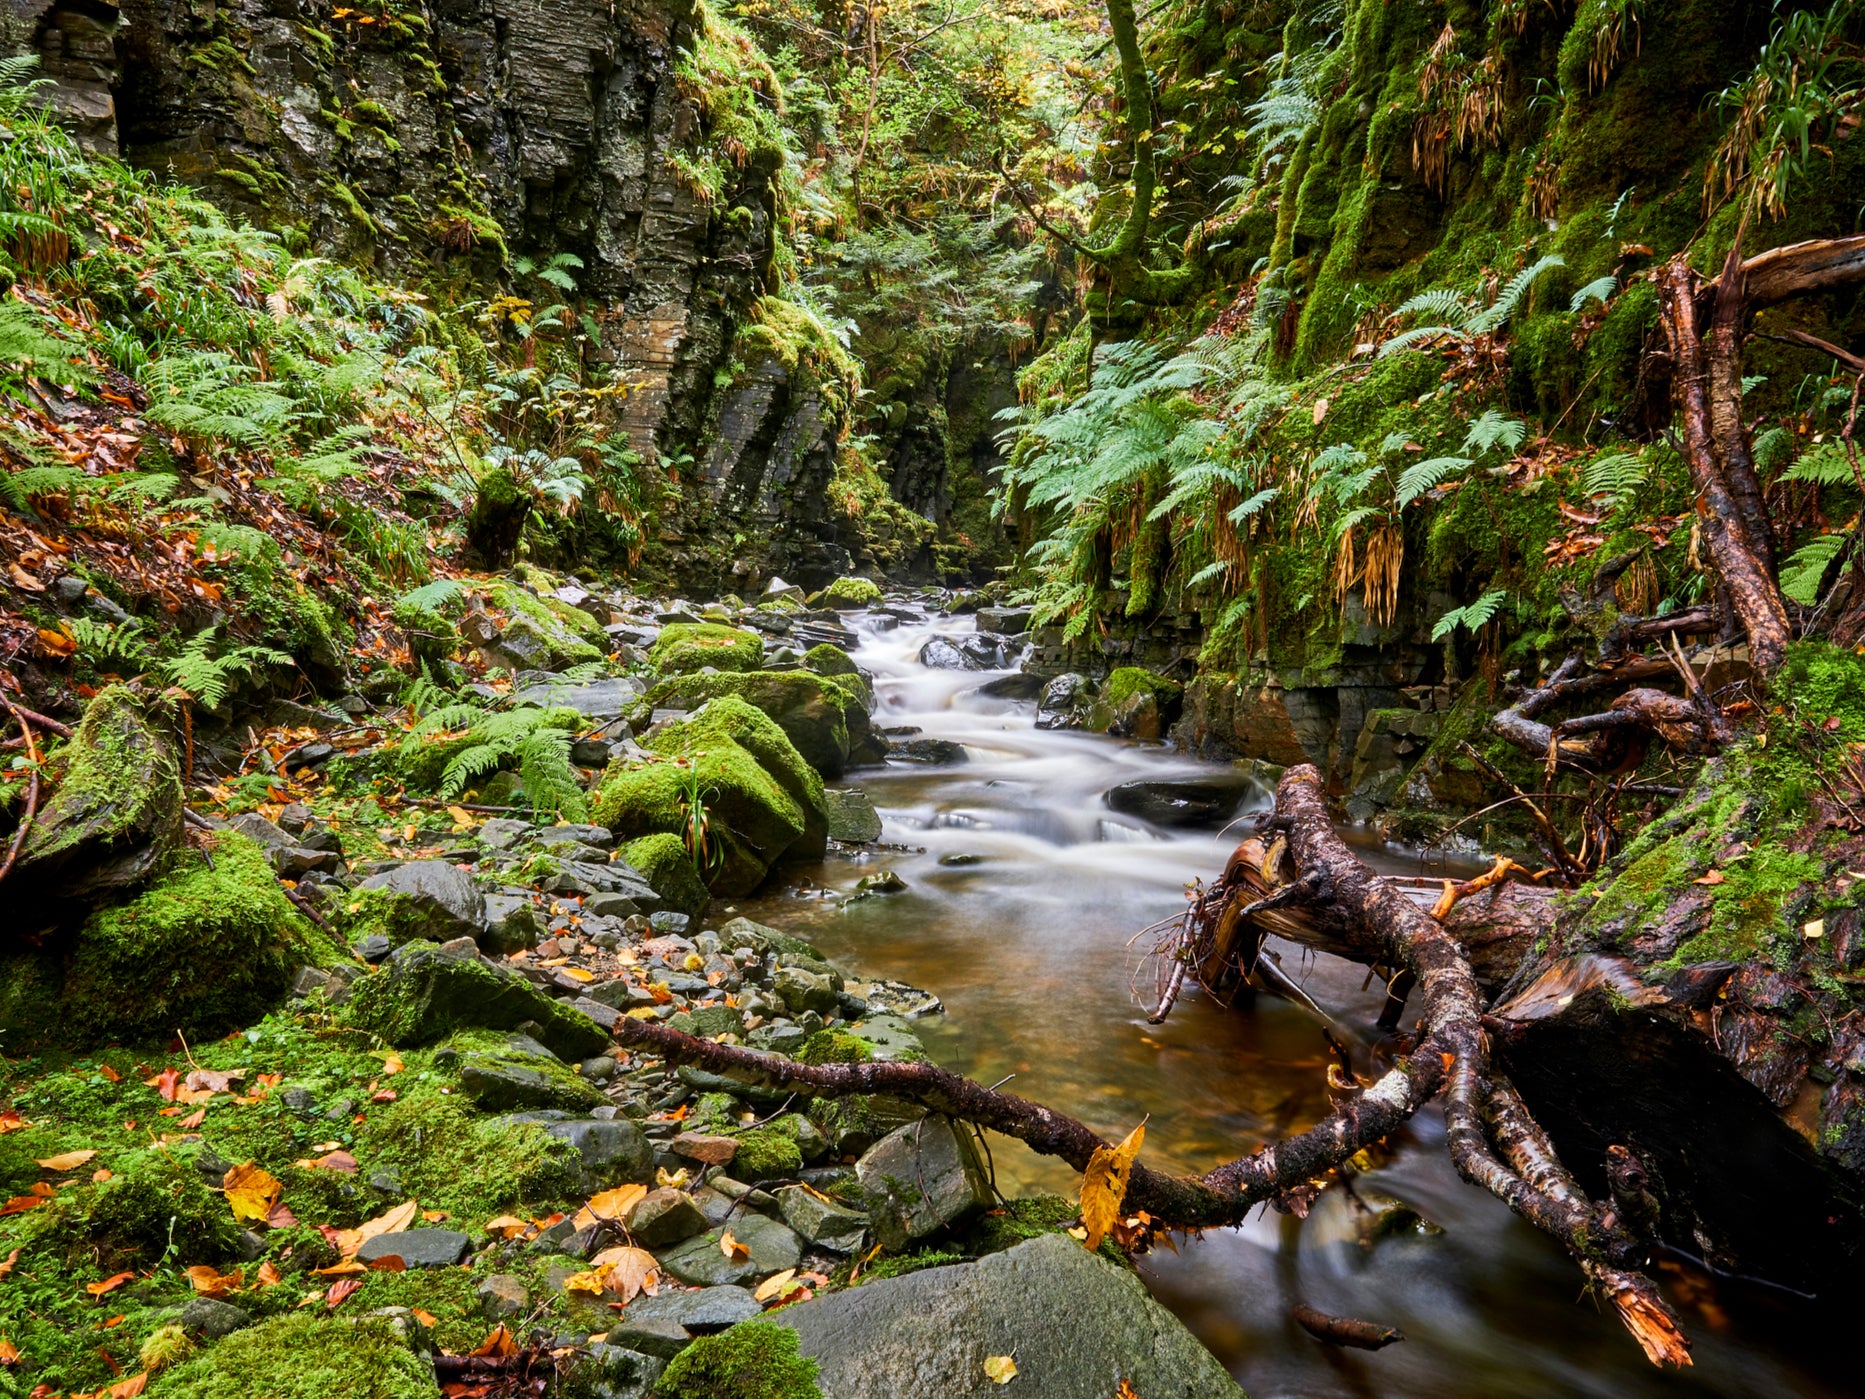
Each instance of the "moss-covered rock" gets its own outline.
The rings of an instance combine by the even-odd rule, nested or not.
[[[805,653],[802,664],[805,669],[818,675],[833,678],[843,685],[856,691],[865,707],[871,711],[874,703],[872,684],[853,659],[841,647],[825,642],[812,647]]]
[[[680,1353],[663,1372],[653,1392],[658,1399],[823,1399],[816,1381],[818,1363],[800,1354],[796,1332],[769,1322],[754,1320],[741,1323],[715,1336],[702,1337]]]
[[[210,866],[199,852],[186,847],[173,853],[152,886],[130,902],[94,913],[69,944],[11,956],[0,968],[0,1029],[25,1039],[81,1044],[111,1039],[165,1039],[180,1031],[192,1039],[211,1038],[257,1020],[286,994],[296,968],[332,955],[284,896],[263,849],[241,834],[217,833]]]
[[[840,682],[806,670],[684,675],[665,680],[648,692],[649,703],[658,706],[677,701],[692,705],[730,694],[742,699],[772,719],[809,764],[825,777],[839,777],[847,766],[850,745],[849,710],[862,711],[862,699]]]
[[[494,649],[515,667],[559,671],[601,660],[606,653],[606,637],[592,616],[552,598],[542,598],[509,581],[500,578],[487,587],[487,602],[507,615]]]
[[[617,760],[604,775],[593,818],[626,840],[658,833],[680,835],[686,827],[688,800],[696,786],[705,812],[712,855],[708,884],[714,894],[750,893],[779,859],[819,856],[826,847],[826,820],[821,780],[774,721],[740,698],[727,696],[711,701],[687,719],[667,726],[646,745],[657,760],[642,763]]]
[[[709,667],[722,671],[739,672],[756,670],[762,663],[763,641],[756,633],[716,623],[671,623],[664,627],[649,653],[648,660],[651,667],[662,675],[688,674]]]
[[[1090,710],[1088,726],[1095,731],[1152,741],[1158,740],[1178,717],[1182,706],[1184,687],[1177,682],[1138,667],[1122,667],[1113,671]]]
[[[668,908],[691,914],[699,912],[711,898],[703,879],[695,869],[691,856],[680,836],[668,833],[659,833],[641,837],[629,842],[623,849],[623,860],[643,875]]]
[[[179,842],[182,829],[183,791],[172,742],[170,716],[158,702],[125,685],[112,685],[95,696],[71,740],[66,773],[40,812],[21,849],[10,895],[30,894],[71,899],[110,893],[142,884]]]
[[[883,596],[880,586],[869,579],[851,576],[836,578],[813,600],[819,605],[842,610],[850,610],[878,604]]]
[[[341,1319],[320,1311],[279,1316],[235,1333],[158,1380],[155,1390],[167,1399],[330,1399],[337,1395],[367,1396],[371,1399],[432,1399],[438,1392],[430,1365],[413,1351],[387,1318]]]
[[[398,1045],[430,1044],[462,1028],[514,1029],[528,1021],[536,1023],[535,1037],[563,1059],[576,1061],[602,1052],[610,1037],[589,1017],[549,997],[516,972],[476,959],[455,958],[430,947],[417,946],[357,983],[343,1013],[348,1022]]]

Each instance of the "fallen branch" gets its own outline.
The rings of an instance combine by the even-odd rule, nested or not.
[[[0,863],[0,881],[4,880],[13,869],[19,853],[34,823],[40,791],[39,754],[32,728],[26,716],[31,713],[15,705],[4,693],[0,691],[0,700],[19,723],[31,766],[23,815],[10,843],[3,863]]]
[[[1356,1319],[1331,1315],[1305,1305],[1300,1305],[1291,1310],[1291,1318],[1313,1337],[1328,1344],[1364,1350],[1377,1350],[1405,1339],[1400,1330]]]

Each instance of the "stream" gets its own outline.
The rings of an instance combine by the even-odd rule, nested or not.
[[[901,980],[938,994],[949,1012],[915,1024],[935,1060],[957,1072],[1060,1108],[1116,1140],[1149,1114],[1143,1157],[1155,1168],[1196,1173],[1312,1123],[1328,1110],[1326,1045],[1312,1013],[1273,996],[1228,1011],[1191,988],[1163,1026],[1146,1024],[1154,973],[1140,962],[1153,937],[1134,934],[1182,908],[1185,883],[1217,875],[1241,831],[1163,830],[1106,807],[1105,792],[1124,781],[1206,778],[1231,771],[1155,745],[1035,728],[1033,703],[986,697],[979,686],[1008,673],[927,669],[916,658],[927,638],[970,631],[970,618],[899,620],[879,611],[850,615],[861,636],[854,658],[876,679],[875,724],[963,744],[970,761],[934,767],[897,761],[850,775],[883,813],[883,850],[796,868],[785,891],[738,902],[737,910],[811,936],[833,960],[866,976]],[[1327,1190],[1305,1220],[1261,1210],[1239,1229],[1214,1230],[1137,1260],[1148,1287],[1218,1355],[1254,1399],[1380,1396],[1833,1396],[1857,1392],[1856,1364],[1805,1304],[1676,1269],[1660,1274],[1695,1344],[1693,1369],[1659,1373],[1615,1321],[1580,1296],[1580,1274],[1556,1245],[1456,1175],[1442,1146],[1442,1120],[1433,1109],[1413,1123],[1387,1161],[1355,1182],[1362,1210],[1342,1190]],[[1330,1015],[1368,1037],[1383,994],[1360,967],[1282,944],[1281,963]],[[1287,1318],[1302,1303],[1400,1328],[1407,1340],[1374,1354],[1324,1348]],[[1073,1197],[1079,1179],[1064,1166],[992,1137],[994,1177],[1005,1194],[1045,1189]],[[1367,861],[1388,873],[1464,874],[1468,870],[1344,831]],[[1365,1224],[1398,1202],[1432,1223],[1362,1242]],[[849,901],[856,880],[883,868],[901,875],[907,891]],[[1356,1068],[1370,1068],[1370,1043],[1356,1048]]]

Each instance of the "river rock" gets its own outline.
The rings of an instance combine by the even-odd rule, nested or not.
[[[733,1285],[718,1285],[691,1291],[665,1291],[651,1298],[644,1297],[629,1305],[625,1314],[635,1321],[667,1320],[693,1334],[704,1334],[721,1330],[761,1314],[762,1307],[747,1289]]]
[[[1093,682],[1083,674],[1070,672],[1054,678],[1043,689],[1038,701],[1036,727],[1046,730],[1085,728],[1095,692]]]
[[[906,761],[930,765],[947,765],[969,762],[969,756],[962,744],[951,740],[916,738],[889,740],[888,756]]]
[[[622,1222],[630,1236],[643,1246],[651,1249],[676,1244],[709,1228],[709,1219],[686,1191],[659,1186],[629,1209]]]
[[[1032,612],[1030,607],[985,607],[979,609],[975,615],[977,625],[980,631],[992,633],[1017,634],[1025,632],[1029,629]]]
[[[1248,779],[1241,776],[1194,780],[1143,780],[1118,785],[1107,792],[1104,800],[1110,809],[1161,826],[1175,828],[1222,825],[1233,818],[1245,801],[1258,795],[1259,789]]]
[[[1007,1392],[985,1377],[986,1357],[1014,1354],[1018,1372],[1008,1392],[1032,1399],[1109,1399],[1124,1380],[1130,1392],[1146,1399],[1242,1399],[1243,1391],[1189,1331],[1150,1295],[1136,1275],[1089,1252],[1065,1235],[1049,1234],[970,1263],[918,1271],[792,1305],[769,1315],[772,1322],[795,1329],[802,1352],[820,1361],[819,1387],[837,1399],[899,1399],[912,1394],[944,1399],[984,1399]]]
[[[794,966],[786,966],[778,969],[772,978],[772,989],[794,1016],[811,1010],[824,1014],[834,1011],[837,1005],[836,989],[829,978]]]
[[[378,891],[394,903],[385,918],[391,936],[404,940],[422,938],[438,943],[461,937],[479,938],[486,931],[486,900],[469,874],[444,860],[421,860],[399,865],[365,879],[359,887],[364,892]]]
[[[618,1117],[613,1119],[577,1119],[543,1123],[544,1129],[549,1135],[567,1142],[577,1151],[581,1166],[580,1188],[589,1194],[613,1185],[652,1182],[654,1169],[654,1150],[639,1126],[627,1119]]]
[[[589,720],[608,720],[618,718],[632,709],[643,693],[641,683],[631,677],[608,678],[574,683],[557,676],[549,681],[528,686],[514,696],[515,703],[546,708],[568,707]]]
[[[190,1332],[211,1339],[219,1339],[251,1324],[251,1314],[241,1307],[213,1298],[197,1297],[190,1300],[182,1309],[177,1320],[180,1325]]]
[[[365,1241],[354,1256],[360,1261],[366,1263],[389,1257],[400,1257],[408,1269],[452,1267],[461,1263],[470,1251],[472,1239],[466,1234],[444,1229],[423,1228],[379,1235]]]
[[[402,1046],[419,1046],[439,1040],[462,1026],[512,1030],[528,1021],[537,1023],[536,1037],[565,1062],[574,1062],[604,1051],[610,1042],[608,1034],[585,1015],[551,998],[520,974],[504,966],[443,956],[437,949],[423,946],[403,953],[374,974],[359,979],[343,1012],[349,1022]]]
[[[931,1116],[893,1131],[868,1150],[855,1165],[877,1237],[891,1251],[901,1251],[913,1239],[924,1237],[976,1211],[991,1207],[994,1197],[971,1135],[942,1116]]]
[[[775,1194],[785,1223],[805,1241],[832,1252],[846,1254],[858,1251],[866,1241],[870,1220],[865,1213],[836,1204],[799,1185],[780,1188]]]
[[[845,843],[873,843],[881,838],[883,827],[882,820],[871,799],[859,789],[826,789],[824,795],[829,837]]]
[[[692,1239],[661,1255],[662,1264],[672,1276],[691,1285],[711,1287],[726,1284],[735,1284],[798,1266],[801,1258],[801,1246],[797,1235],[784,1225],[756,1214],[741,1214],[727,1226],[737,1242],[750,1251],[746,1258],[727,1258],[721,1250],[722,1230],[713,1230]]]
[[[488,1320],[498,1321],[523,1315],[530,1307],[530,1295],[522,1279],[512,1275],[495,1274],[486,1278],[475,1286],[474,1291],[482,1313]]]
[[[485,912],[485,927],[478,940],[478,946],[490,956],[499,956],[534,947],[543,935],[544,924],[528,895],[496,893],[484,896]]]
[[[483,1055],[471,1055],[463,1061],[458,1072],[461,1089],[481,1111],[496,1112],[517,1110],[578,1108],[587,1110],[604,1102],[601,1094],[592,1086],[575,1079],[566,1079],[541,1068]]]

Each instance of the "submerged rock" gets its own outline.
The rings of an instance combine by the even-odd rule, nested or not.
[[[1218,777],[1206,780],[1161,781],[1138,781],[1121,784],[1107,791],[1105,801],[1109,809],[1159,825],[1173,828],[1222,825],[1233,818],[1247,801],[1260,795],[1260,789],[1247,777]]]

